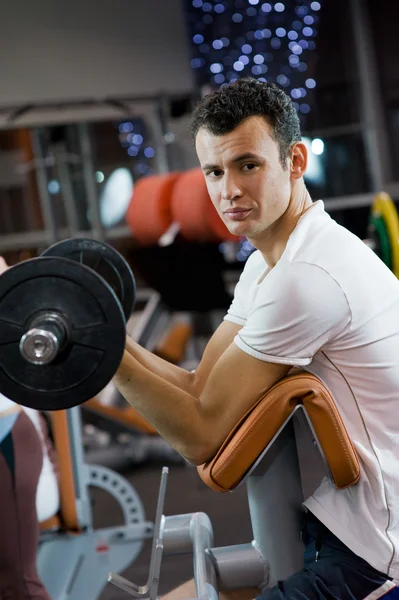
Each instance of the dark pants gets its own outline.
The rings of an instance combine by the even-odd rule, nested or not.
[[[264,590],[258,598],[260,600],[363,600],[373,593],[373,600],[383,597],[387,600],[393,598],[399,599],[399,588],[393,586],[390,578],[374,569],[365,561],[351,551],[318,520],[309,513],[304,532],[305,554],[304,569],[300,572],[271,588]],[[318,558],[316,562],[316,552],[319,548]]]
[[[0,443],[0,600],[51,600],[39,578],[36,569],[36,559],[38,546],[39,530],[36,509],[36,491],[43,460],[41,441],[35,428],[27,415],[22,411],[19,415],[11,431]]]

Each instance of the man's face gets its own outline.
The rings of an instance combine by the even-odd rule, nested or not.
[[[196,137],[196,149],[205,178],[209,194],[218,213],[230,232],[238,236],[245,236],[255,241],[261,237],[286,211],[290,201],[291,187],[289,159],[285,170],[281,164],[278,145],[271,135],[272,129],[263,117],[254,116],[249,118],[228,134],[216,136],[201,128]]]

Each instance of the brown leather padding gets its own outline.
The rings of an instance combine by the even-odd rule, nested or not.
[[[298,404],[303,404],[309,416],[329,466],[335,486],[340,489],[356,484],[360,477],[360,467],[357,455],[329,390],[313,375],[304,372],[300,374],[289,375],[278,382],[248,411],[231,432],[213,459],[198,468],[199,475],[208,486],[215,491],[226,492],[235,488],[293,411]]]

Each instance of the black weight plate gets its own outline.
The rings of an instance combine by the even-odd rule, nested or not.
[[[126,319],[129,319],[134,309],[136,290],[135,280],[131,268],[125,259],[113,248],[106,243],[95,240],[83,238],[71,238],[54,244],[43,252],[41,256],[51,256],[67,258],[88,266],[106,280],[107,282],[115,292],[121,303]]]
[[[121,305],[114,292],[106,282],[88,267],[63,258],[42,257],[25,261],[6,271],[0,278],[0,391],[7,397],[19,404],[40,410],[54,410],[70,408],[92,398],[104,388],[115,373],[121,361],[125,345],[126,325]],[[27,330],[33,317],[44,310],[60,311],[69,323],[70,333],[69,340],[55,360],[47,365],[35,365],[28,362],[22,357],[19,348],[20,339]]]

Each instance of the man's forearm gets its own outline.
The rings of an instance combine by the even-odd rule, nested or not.
[[[156,374],[164,380],[185,391],[190,394],[194,394],[194,374],[155,355],[141,346],[129,337],[127,337],[126,344],[126,351],[138,361],[143,366],[151,372]]]
[[[189,461],[200,465],[204,451],[206,436],[206,428],[201,417],[199,400],[184,390],[144,365],[126,350],[121,364],[113,380],[117,388],[125,398],[159,433],[166,440]]]

